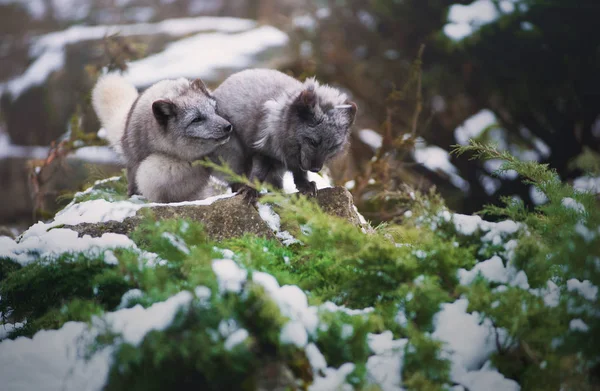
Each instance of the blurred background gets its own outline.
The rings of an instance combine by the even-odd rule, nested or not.
[[[584,190],[600,191],[600,36],[597,32],[600,4],[597,0],[316,0],[0,0],[0,224],[17,230],[50,215],[68,200],[68,196],[93,180],[121,172],[118,158],[106,145],[89,102],[90,90],[103,67],[122,71],[140,90],[163,78],[183,76],[191,78],[200,77],[213,88],[233,72],[250,67],[274,67],[301,79],[312,75],[349,93],[360,107],[349,150],[329,165],[329,177],[352,191],[360,211],[374,223],[401,219],[404,212],[393,200],[406,194],[407,186],[423,191],[436,188],[452,209],[468,214],[480,210],[484,204],[498,203],[502,197],[520,197],[529,208],[544,201],[544,196],[519,180],[514,172],[493,173],[500,167],[499,161],[482,162],[448,154],[454,144],[467,144],[469,139],[492,143],[522,159],[547,163],[565,180]]]

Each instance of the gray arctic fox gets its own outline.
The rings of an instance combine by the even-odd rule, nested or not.
[[[137,89],[118,74],[108,74],[101,77],[93,89],[92,96],[93,106],[113,148],[124,156],[129,184],[128,195],[141,194],[154,202],[173,202],[207,198],[215,193],[209,184],[210,171],[202,166],[193,166],[191,162],[202,158],[229,140],[233,125],[216,113],[216,102],[200,78],[193,81],[184,78],[160,81],[138,95]]]
[[[312,77],[303,83],[278,71],[265,69],[253,69],[239,72],[231,76],[212,92],[217,104],[217,112],[233,124],[234,131],[230,141],[216,150],[210,157],[215,161],[222,159],[238,174],[243,174],[253,181],[266,182],[281,189],[283,175],[287,169],[292,172],[295,184],[301,193],[316,194],[316,184],[308,180],[307,171],[319,172],[325,162],[343,150],[356,114],[357,106],[342,92],[326,85],[321,85]],[[257,195],[256,191],[245,186],[244,190],[251,199]]]

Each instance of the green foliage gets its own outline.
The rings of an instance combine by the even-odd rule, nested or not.
[[[391,199],[412,212],[404,215],[403,223],[382,225],[368,234],[344,220],[327,215],[310,198],[270,193],[260,199],[272,205],[298,242],[287,247],[277,240],[250,236],[216,242],[207,238],[200,223],[182,219],[158,220],[150,212],[130,236],[138,248],[112,250],[116,264],[105,264],[105,253],[64,254],[55,259],[40,259],[23,267],[5,258],[0,263],[0,310],[11,322],[27,320],[27,324],[9,336],[30,336],[42,329],[60,328],[67,321],[88,321],[109,311],[140,305],[145,308],[186,290],[192,298],[166,327],[148,332],[136,346],[108,326],[99,330],[92,352],[110,344],[116,350],[106,389],[163,389],[167,388],[246,389],[269,388],[265,383],[276,372],[291,389],[307,387],[318,374],[312,372],[305,350],[282,340],[282,331],[289,320],[273,295],[252,279],[258,271],[272,275],[280,285],[298,285],[305,293],[318,321],[307,342],[315,344],[331,368],[351,362],[356,368],[345,380],[356,389],[370,390],[366,362],[373,353],[368,344],[370,334],[390,330],[395,338],[406,339],[401,377],[403,388],[421,390],[443,390],[451,386],[450,355],[442,343],[432,337],[441,306],[460,298],[468,300],[468,311],[492,327],[496,347],[490,361],[505,377],[516,380],[524,389],[586,389],[595,384],[591,374],[599,361],[597,299],[574,288],[580,281],[599,286],[600,215],[593,195],[575,191],[544,165],[521,161],[492,147],[473,143],[457,152],[474,152],[481,158],[505,159],[501,170],[516,170],[525,180],[545,193],[549,201],[531,210],[511,199],[502,207],[488,207],[485,212],[517,221],[492,223],[475,216],[452,215],[436,194],[390,193]],[[248,273],[239,291],[223,289],[213,269],[213,260],[230,257]],[[491,257],[500,257],[507,274],[499,280],[479,274],[469,283],[461,283],[463,274]],[[248,336],[230,346],[228,336],[243,328]],[[120,180],[99,183],[96,187],[119,184]],[[138,290],[122,298],[124,292]]]

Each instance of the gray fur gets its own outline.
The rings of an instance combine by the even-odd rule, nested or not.
[[[200,79],[190,81],[184,78],[173,80],[163,80],[153,85],[139,95],[129,110],[120,144],[126,164],[130,195],[141,193],[152,201],[163,202],[185,201],[205,197],[210,171],[200,166],[191,167],[191,162],[201,159],[229,140],[231,132],[231,124],[216,113],[216,101]]]
[[[232,123],[234,130],[231,140],[212,154],[213,160],[224,159],[236,173],[246,175],[252,180],[265,181],[280,188],[284,171],[289,170],[293,173],[296,186],[301,192],[315,192],[315,184],[307,180],[307,171],[320,171],[327,160],[341,152],[347,142],[350,129],[356,115],[356,105],[349,101],[345,94],[334,88],[320,84],[312,77],[303,83],[278,71],[263,69],[253,69],[234,74],[222,83],[213,93],[217,103],[217,112]]]

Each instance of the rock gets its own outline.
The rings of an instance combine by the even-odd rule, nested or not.
[[[95,173],[100,173],[104,176],[120,173],[122,168],[120,164],[112,163],[96,163],[92,164],[85,160],[74,158],[70,158],[62,160],[55,160],[47,171],[49,175],[43,175],[40,196],[37,203],[34,202],[34,196],[30,184],[28,163],[29,159],[24,157],[11,157],[4,159],[0,159],[0,183],[2,183],[2,191],[0,191],[0,223],[24,228],[35,221],[34,217],[39,218],[43,215],[53,215],[66,204],[66,200],[58,198],[62,194],[76,191],[86,184]]]
[[[351,223],[351,224],[359,226],[361,223],[358,214],[354,208],[353,198],[350,192],[345,187],[335,187],[333,188],[329,188],[323,189],[318,192],[317,199],[320,206],[324,212],[345,219]]]
[[[73,226],[62,226],[72,229],[80,234],[80,236],[87,235],[98,237],[108,232],[128,235],[134,230],[144,217],[150,214],[158,220],[174,218],[185,218],[200,222],[204,225],[207,235],[210,239],[218,241],[250,234],[271,239],[275,238],[275,234],[260,216],[256,208],[246,203],[242,196],[235,196],[218,200],[209,205],[171,205],[167,204],[140,209],[134,217],[125,218],[122,222],[112,221],[101,223],[84,223]],[[345,219],[357,227],[361,225],[358,215],[354,208],[351,194],[343,187],[321,189],[318,193],[317,201],[322,209],[329,214]]]

